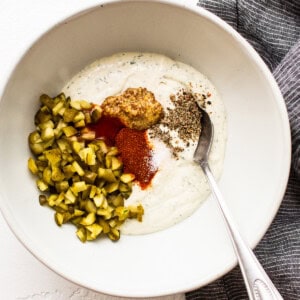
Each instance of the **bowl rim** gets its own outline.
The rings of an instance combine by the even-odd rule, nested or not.
[[[0,91],[0,110],[3,96],[12,77],[19,64],[27,54],[33,46],[49,33],[66,22],[76,19],[100,7],[111,5],[116,5],[126,3],[155,3],[169,5],[186,10],[213,23],[226,32],[238,43],[245,52],[249,54],[249,58],[251,59],[267,81],[273,91],[273,95],[280,113],[281,124],[283,128],[284,138],[283,143],[287,154],[284,159],[283,168],[285,173],[281,175],[282,180],[278,195],[279,200],[272,205],[272,209],[268,216],[268,224],[261,231],[250,245],[252,249],[256,246],[266,233],[274,219],[282,202],[286,189],[290,172],[291,158],[291,136],[289,120],[285,102],[277,83],[271,72],[263,60],[246,39],[227,23],[215,14],[198,5],[189,2],[185,3],[181,0],[101,0],[96,4],[87,4],[86,7],[77,11],[64,16],[60,20],[49,26],[47,30],[33,37],[30,42],[21,50],[17,60],[12,65],[6,74],[7,79],[4,83],[4,85]],[[4,197],[0,189],[0,210],[8,226],[15,236],[28,251],[48,268],[68,280],[80,286],[102,293],[122,297],[138,298],[149,297],[154,297],[187,292],[204,286],[216,280],[230,271],[237,265],[237,260],[226,267],[213,276],[205,278],[200,285],[195,282],[184,288],[177,288],[177,290],[164,290],[159,292],[154,291],[150,294],[133,294],[127,291],[120,293],[109,291],[102,289],[100,290],[93,286],[84,285],[73,278],[63,273],[59,270],[54,262],[50,262],[37,252],[30,242],[30,238],[18,224],[17,222],[12,222],[14,219],[13,215],[5,204]]]

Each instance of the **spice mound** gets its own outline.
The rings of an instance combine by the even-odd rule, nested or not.
[[[156,100],[154,94],[145,88],[140,87],[138,88],[129,88],[122,94],[117,96],[113,96],[107,97],[100,107],[103,109],[103,114],[111,117],[115,117],[119,118],[124,125],[129,128],[139,130],[143,130],[148,128],[155,124],[162,118],[163,114],[163,108],[161,104]]]
[[[166,112],[160,122],[151,127],[149,133],[150,137],[156,137],[163,141],[171,151],[174,158],[178,159],[179,153],[183,152],[185,148],[189,147],[191,142],[197,142],[201,129],[201,113],[197,106],[197,102],[203,107],[205,107],[205,95],[193,93],[183,89],[178,91],[176,95],[170,95],[170,100],[173,105],[173,108],[167,108]],[[171,134],[175,132],[181,142],[181,145],[174,141]]]
[[[116,145],[120,152],[124,166],[124,172],[136,175],[135,176],[135,179],[139,184],[142,189],[146,189],[148,187],[157,171],[157,166],[154,165],[153,160],[153,155],[152,148],[148,141],[147,134],[145,130],[140,131],[128,128],[123,128],[116,137]]]

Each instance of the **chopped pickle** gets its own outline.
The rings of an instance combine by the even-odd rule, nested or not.
[[[82,120],[75,122],[74,125],[76,128],[84,127],[85,125],[85,121],[83,120]]]
[[[69,186],[69,182],[67,181],[61,181],[55,184],[55,189],[56,187],[57,192],[64,192],[68,190]]]
[[[74,120],[75,116],[76,115],[78,111],[72,108],[67,108],[64,112],[63,116],[63,120],[66,122],[72,122]]]
[[[97,208],[93,201],[89,200],[86,202],[85,209],[86,211],[90,213],[96,213],[97,209]]]
[[[42,141],[40,134],[36,131],[35,131],[31,133],[30,134],[28,140],[29,138],[29,144],[34,144],[41,143]]]
[[[81,100],[80,103],[81,109],[87,110],[91,109],[93,105],[90,103],[84,100]]]
[[[85,144],[82,142],[74,141],[72,143],[72,147],[76,154],[77,152],[77,154],[84,148]]]
[[[55,103],[52,98],[45,94],[42,94],[40,97],[40,99],[41,103],[50,109],[52,109],[54,107]]]
[[[60,182],[64,180],[65,178],[64,174],[63,173],[59,167],[53,166],[52,169],[51,179],[56,182]]]
[[[80,111],[79,113],[78,111],[73,120],[74,123],[81,121],[85,119],[85,117],[84,113]]]
[[[28,161],[28,166],[29,170],[33,173],[31,174],[37,175],[39,170],[34,159],[33,158],[29,158]]]
[[[74,161],[72,164],[72,165],[77,173],[78,173],[79,176],[83,176],[85,173],[81,166],[80,165],[77,161]]]
[[[43,171],[42,176],[43,181],[49,185],[53,185],[52,177],[52,173],[50,167],[45,167]]]
[[[119,183],[117,182],[113,182],[108,184],[103,188],[105,189],[107,193],[112,193],[118,190],[119,186]]]
[[[99,106],[95,106],[93,110],[92,109],[91,118],[92,122],[95,123],[101,118],[102,112],[102,108]]]
[[[66,152],[70,152],[72,151],[70,145],[68,141],[64,139],[59,139],[57,140],[56,141],[56,142],[58,146],[61,151],[61,152],[68,151]]]
[[[55,215],[55,220],[58,226],[61,226],[63,223],[64,217],[65,216],[61,213],[56,212]]]
[[[86,217],[83,217],[80,223],[82,225],[90,225],[94,224],[94,223],[96,220],[96,214],[94,212],[90,212]]]
[[[95,172],[89,171],[85,171],[85,175],[84,173],[83,179],[86,183],[91,184],[93,184],[95,181],[97,177],[97,174]]]
[[[48,150],[44,152],[46,158],[51,166],[55,166],[58,165],[61,160],[61,151],[57,148],[49,150]]]
[[[68,126],[63,128],[62,129],[62,130],[67,137],[69,137],[74,135],[78,132],[77,131],[73,126]]]
[[[68,203],[66,204],[75,203],[76,199],[76,197],[73,193],[70,187],[65,194],[66,201],[64,201]]]
[[[103,219],[99,219],[99,221],[98,221],[101,226],[103,230],[103,233],[109,233],[110,229],[110,227],[107,221]]]
[[[96,137],[96,133],[93,131],[88,131],[90,132],[85,132],[81,134],[81,138],[88,141],[90,140],[91,141],[95,139]]]
[[[120,206],[115,209],[115,214],[118,218],[121,222],[122,221],[128,218],[129,214],[129,209],[125,207]]]
[[[112,228],[108,234],[108,236],[112,241],[116,241],[120,239],[120,231],[118,229],[114,228]]]
[[[87,229],[87,234],[88,232],[87,238],[88,240],[92,240],[96,239],[98,235],[102,232],[103,229],[99,224],[95,223],[91,225],[87,225],[85,228]]]
[[[49,186],[42,180],[37,180],[36,184],[40,191],[44,192],[48,190]]]
[[[33,153],[33,154],[37,155],[43,153],[43,152],[45,148],[43,144],[44,143],[33,143],[35,144],[30,144],[30,148]]]
[[[75,194],[77,194],[80,192],[84,192],[83,191],[87,190],[87,186],[85,182],[86,181],[80,181],[73,183],[72,190]]]
[[[94,201],[96,207],[98,207],[98,208],[102,206],[105,200],[105,196],[102,194],[98,195],[97,195],[93,197],[93,201]]]
[[[124,183],[128,183],[133,181],[135,178],[134,174],[126,173],[128,174],[123,174],[120,176],[120,180]]]
[[[101,178],[102,178],[108,182],[116,182],[117,180],[113,173],[114,172],[110,169],[108,169],[102,168],[100,167],[98,170],[98,177]]]
[[[86,229],[83,227],[79,227],[77,231],[76,232],[77,235],[81,242],[85,242],[87,239]]]
[[[124,197],[120,194],[116,195],[110,195],[109,200],[115,207],[122,206],[124,205]]]
[[[115,157],[112,157],[111,160],[111,168],[113,171],[118,170],[121,168],[122,168],[122,162],[119,158]]]
[[[52,112],[55,117],[63,107],[64,105],[63,101],[59,101],[52,109]]]
[[[44,94],[40,96],[41,105],[34,118],[36,130],[29,134],[28,143],[34,157],[28,159],[28,170],[37,177],[36,185],[41,192],[48,193],[39,196],[39,205],[46,205],[54,210],[54,219],[59,227],[68,222],[77,227],[76,235],[81,242],[92,241],[103,235],[114,241],[120,240],[120,227],[126,219],[134,218],[141,222],[144,211],[142,205],[126,207],[125,201],[131,194],[134,175],[124,173],[122,161],[119,156],[118,148],[108,145],[102,140],[96,139],[95,132],[88,129],[85,125],[98,122],[102,115],[102,109],[99,105],[95,105],[83,100],[74,101],[62,94],[52,98]]]
[[[41,132],[41,137],[43,141],[48,141],[52,139],[53,137],[54,139],[54,132],[53,128],[48,127],[44,129]]]
[[[47,204],[47,197],[44,195],[40,195],[39,197],[39,201],[40,205],[43,205]]]

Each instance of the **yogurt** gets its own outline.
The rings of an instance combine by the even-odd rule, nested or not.
[[[209,159],[210,166],[216,178],[220,177],[223,166],[227,134],[226,115],[224,105],[212,83],[202,74],[191,66],[171,59],[163,55],[151,53],[141,53],[129,52],[127,53],[120,53],[97,60],[78,73],[64,86],[63,92],[73,100],[86,100],[94,103],[101,104],[109,96],[121,94],[126,88],[143,87],[154,93],[155,97],[165,109],[172,108],[173,104],[170,100],[170,95],[176,95],[179,91],[186,90],[196,94],[208,95],[209,104],[206,105],[206,111],[210,114],[214,127],[214,138]],[[168,228],[190,216],[209,195],[210,190],[202,170],[193,160],[193,155],[198,141],[191,142],[180,154],[178,158],[174,158],[169,148],[158,138],[148,136],[153,146],[153,163],[158,169],[149,187],[143,190],[137,184],[133,186],[133,191],[131,195],[126,201],[126,205],[137,204],[142,204],[145,211],[142,223],[135,220],[127,220],[121,227],[122,234],[144,234],[154,232]],[[173,138],[174,143],[181,144],[174,133]]]

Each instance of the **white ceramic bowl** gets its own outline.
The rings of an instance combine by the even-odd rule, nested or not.
[[[121,51],[144,51],[161,53],[191,65],[208,76],[218,89],[225,104],[228,116],[228,140],[224,171],[220,182],[220,186],[242,234],[252,247],[261,239],[276,213],[284,193],[288,177],[290,160],[290,135],[287,115],[283,100],[274,79],[258,55],[245,40],[230,27],[214,15],[200,8],[183,6],[165,1],[115,1],[104,3],[65,20],[47,32],[32,45],[17,64],[7,83],[0,102],[0,205],[4,216],[15,234],[34,255],[53,270],[76,283],[101,292],[120,296],[137,297],[156,296],[191,290],[213,281],[231,269],[237,262],[215,202],[210,198],[189,218],[179,224],[161,232],[139,236],[123,236],[117,244],[107,241],[83,244],[78,241],[71,226],[57,227],[53,221],[53,211],[40,207],[37,200],[38,194],[33,181],[27,170],[27,160],[30,155],[27,143],[27,135],[33,128],[33,116],[39,104],[37,99],[43,91],[53,95],[59,93],[65,82],[86,65],[99,58]]]

